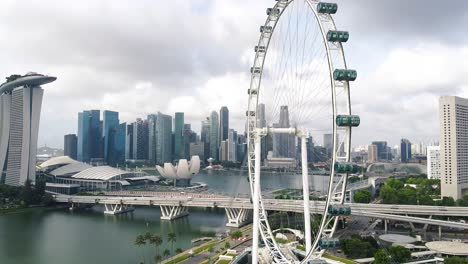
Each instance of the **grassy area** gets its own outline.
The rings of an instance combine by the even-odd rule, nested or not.
[[[305,251],[305,247],[302,245],[299,244],[295,247],[300,250]]]
[[[197,254],[198,254],[206,250],[212,246],[213,246],[217,243],[213,242],[211,242],[209,243],[203,244],[203,245],[195,249],[194,248],[194,253]]]
[[[219,264],[227,264],[231,263],[231,260],[219,260],[219,261],[215,263]]]
[[[284,244],[286,244],[290,242],[289,240],[278,238],[275,239],[277,243]]]
[[[187,251],[163,261],[165,262],[162,263],[173,263],[175,264],[180,263],[190,258],[190,254]],[[193,249],[194,256],[206,250],[210,247],[215,245],[216,243],[217,242],[209,241]]]
[[[331,255],[327,253],[326,253],[322,256],[325,258],[331,259],[332,260],[339,261],[346,264],[358,264],[358,262],[355,262],[355,261],[343,258]]]
[[[178,256],[174,259],[169,259],[171,260],[164,263],[179,263],[184,261],[190,257],[190,255],[188,253],[184,253]]]
[[[227,238],[220,240],[214,240],[206,242],[203,244],[197,247],[192,248],[193,252],[193,255],[197,255],[204,251],[208,250],[210,247],[214,247],[217,245],[224,245],[225,242],[230,239],[228,236]],[[163,261],[163,263],[175,263],[173,264],[181,263],[185,261],[190,258],[190,255],[188,250],[186,250],[186,251]],[[228,250],[224,249],[219,252],[213,255],[211,259],[214,260],[218,260],[219,256],[225,254]],[[246,232],[251,228],[251,224],[246,226],[239,229],[239,231],[247,233],[251,233],[250,232]],[[208,263],[208,259],[203,261],[199,263]],[[232,255],[235,256],[237,255]],[[226,262],[229,263],[231,262]]]

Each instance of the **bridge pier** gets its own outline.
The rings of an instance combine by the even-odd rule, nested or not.
[[[92,205],[87,204],[75,203],[71,202],[73,203],[69,203],[69,210],[72,211],[73,211],[81,209],[88,208],[92,207]]]
[[[423,232],[426,233],[427,229],[429,224],[427,223],[425,224],[424,224],[423,228]],[[431,216],[430,214],[429,219],[432,219],[432,215]]]
[[[182,206],[165,206],[162,205],[160,206],[161,210],[161,214],[162,214],[160,218],[162,220],[171,220],[182,217],[188,215],[188,207]]]
[[[69,210],[72,211],[76,210],[76,209],[80,208],[80,205],[78,204],[75,205],[75,203],[70,203],[70,205]]]
[[[442,238],[442,226],[439,225],[438,228],[438,230],[439,240],[443,239]]]
[[[104,204],[105,208],[104,214],[108,214],[113,215],[121,214],[134,211],[134,208],[130,206],[122,204]]]
[[[226,214],[228,219],[228,223],[225,225],[228,227],[233,227],[238,228],[243,226],[250,222],[252,219],[251,210],[242,208],[243,209],[235,208],[225,208]]]

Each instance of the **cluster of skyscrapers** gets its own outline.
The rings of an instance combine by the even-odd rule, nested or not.
[[[423,143],[413,144],[407,139],[403,138],[400,140],[400,144],[393,147],[388,146],[387,141],[375,141],[367,146],[367,161],[371,162],[384,161],[399,161],[405,163],[422,160],[426,160],[426,145]]]
[[[442,96],[439,100],[439,124],[440,126],[439,143],[434,143],[428,146],[421,143],[417,144],[413,144],[407,139],[401,139],[400,144],[394,148],[388,147],[386,141],[376,141],[367,147],[367,162],[386,161],[392,161],[396,155],[399,155],[399,160],[401,163],[427,161],[427,174],[428,178],[441,180],[441,197],[451,197],[457,200],[468,194],[468,99],[452,96]]]
[[[265,165],[269,167],[295,167],[297,164],[297,157],[299,157],[300,149],[300,144],[297,144],[296,137],[295,135],[283,134],[275,134],[273,135],[268,135],[262,138],[261,147],[261,158]],[[279,108],[279,117],[278,121],[271,124],[267,124],[265,109],[265,104],[260,103],[257,108],[257,127],[265,127],[270,126],[276,128],[290,128],[291,125],[288,106],[284,105]],[[318,157],[314,148],[314,143],[312,137],[310,136],[307,142],[308,162],[313,162]]]
[[[243,162],[246,149],[245,135],[240,135],[234,130],[229,128],[229,109],[223,105],[219,112],[213,111],[201,124],[201,132],[200,136],[191,128],[191,124],[185,123],[184,113],[178,111],[174,117],[161,113],[147,115],[146,119],[139,118],[133,123],[120,123],[118,112],[104,110],[101,121],[100,110],[83,111],[78,114],[78,134],[65,135],[64,142],[64,154],[84,162],[95,163],[103,163],[114,166],[122,165],[126,162],[132,162],[145,163],[151,165],[162,164],[182,159],[188,159],[192,156],[197,155],[203,160],[210,158],[219,161]]]

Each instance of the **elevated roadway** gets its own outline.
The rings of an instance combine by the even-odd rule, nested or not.
[[[235,198],[223,196],[206,194],[164,193],[153,193],[153,196],[79,196],[55,195],[55,199],[59,203],[82,204],[117,204],[133,206],[159,206],[182,207],[213,207],[231,209],[252,209],[252,205],[249,198]],[[362,204],[356,204],[350,203],[351,211],[352,215],[365,217],[434,225],[468,230],[468,224],[420,217],[415,217],[416,215],[433,216],[447,216],[468,217],[468,207],[421,206],[409,205]],[[303,202],[298,200],[263,199],[265,209],[273,211],[295,212],[299,213],[303,213]],[[323,212],[326,203],[320,201],[310,201],[310,210],[312,214],[319,214]]]

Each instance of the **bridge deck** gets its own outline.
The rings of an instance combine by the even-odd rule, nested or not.
[[[152,193],[152,196],[79,196],[55,195],[56,201],[60,203],[103,204],[118,204],[148,206],[175,206],[198,207],[239,208],[252,209],[252,205],[249,198],[235,198],[217,195],[189,193]],[[468,207],[419,206],[411,205],[364,204],[350,204],[352,215],[383,219],[402,221],[425,224],[437,225],[463,229],[468,229],[468,224],[462,223],[416,217],[414,215],[460,216],[468,217]],[[298,200],[263,199],[264,205],[267,210],[295,212],[303,213],[303,202]],[[321,214],[325,208],[325,203],[321,201],[310,201],[310,208],[312,214]]]

